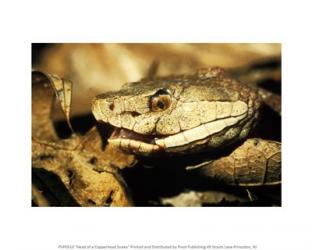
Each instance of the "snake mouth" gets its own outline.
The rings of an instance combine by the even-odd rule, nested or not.
[[[140,134],[130,130],[122,128],[115,127],[115,128],[110,137],[108,140],[111,143],[123,149],[132,151],[144,154],[147,154],[157,152],[159,151],[163,148],[161,147],[155,143],[156,138],[155,135],[148,135]]]
[[[178,152],[180,148],[182,151],[189,147],[192,148],[199,145],[207,144],[208,147],[215,147],[235,138],[239,136],[242,129],[245,125],[247,116],[247,112],[239,116],[215,120],[211,122],[203,124],[191,129],[182,131],[178,133],[170,135],[148,135],[140,134],[130,130],[116,127],[109,139],[109,142],[123,149],[131,151],[136,153],[147,154],[155,153],[161,151],[174,151]]]
[[[155,136],[151,135],[146,135],[137,133],[133,131],[127,129],[115,127],[114,131],[113,132],[110,137],[110,140],[119,139],[126,139],[138,141],[150,144],[155,144]]]

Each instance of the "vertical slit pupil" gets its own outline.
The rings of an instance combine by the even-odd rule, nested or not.
[[[157,105],[160,109],[163,109],[165,105],[164,104],[162,101],[158,100]]]

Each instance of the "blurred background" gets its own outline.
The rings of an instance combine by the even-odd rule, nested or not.
[[[228,69],[245,68],[252,64],[260,62],[271,62],[281,57],[281,44],[274,43],[240,44],[234,44],[230,43],[222,44],[200,44],[196,43],[188,44],[172,44],[165,43],[161,44],[32,44],[32,65],[33,69],[40,70],[51,74],[55,74],[72,81],[74,85],[73,90],[73,96],[72,115],[75,115],[90,112],[90,101],[95,95],[109,91],[119,90],[124,83],[129,82],[137,81],[146,76],[147,76],[152,64],[157,65],[157,76],[193,73],[199,69],[211,66],[219,66]]]

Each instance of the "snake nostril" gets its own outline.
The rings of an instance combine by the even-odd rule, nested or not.
[[[113,102],[109,105],[109,109],[113,111],[115,107],[114,103]]]

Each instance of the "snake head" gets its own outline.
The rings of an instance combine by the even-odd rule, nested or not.
[[[92,111],[97,121],[111,124],[115,129],[108,141],[125,150],[144,155],[150,155],[159,153],[180,154],[203,151],[209,151],[246,138],[249,132],[255,123],[260,105],[260,98],[254,90],[230,78],[226,78],[219,68],[214,68],[207,73],[203,73],[185,76],[168,77],[149,80],[143,80],[138,82],[127,84],[119,91],[106,93],[98,96],[92,101]]]

